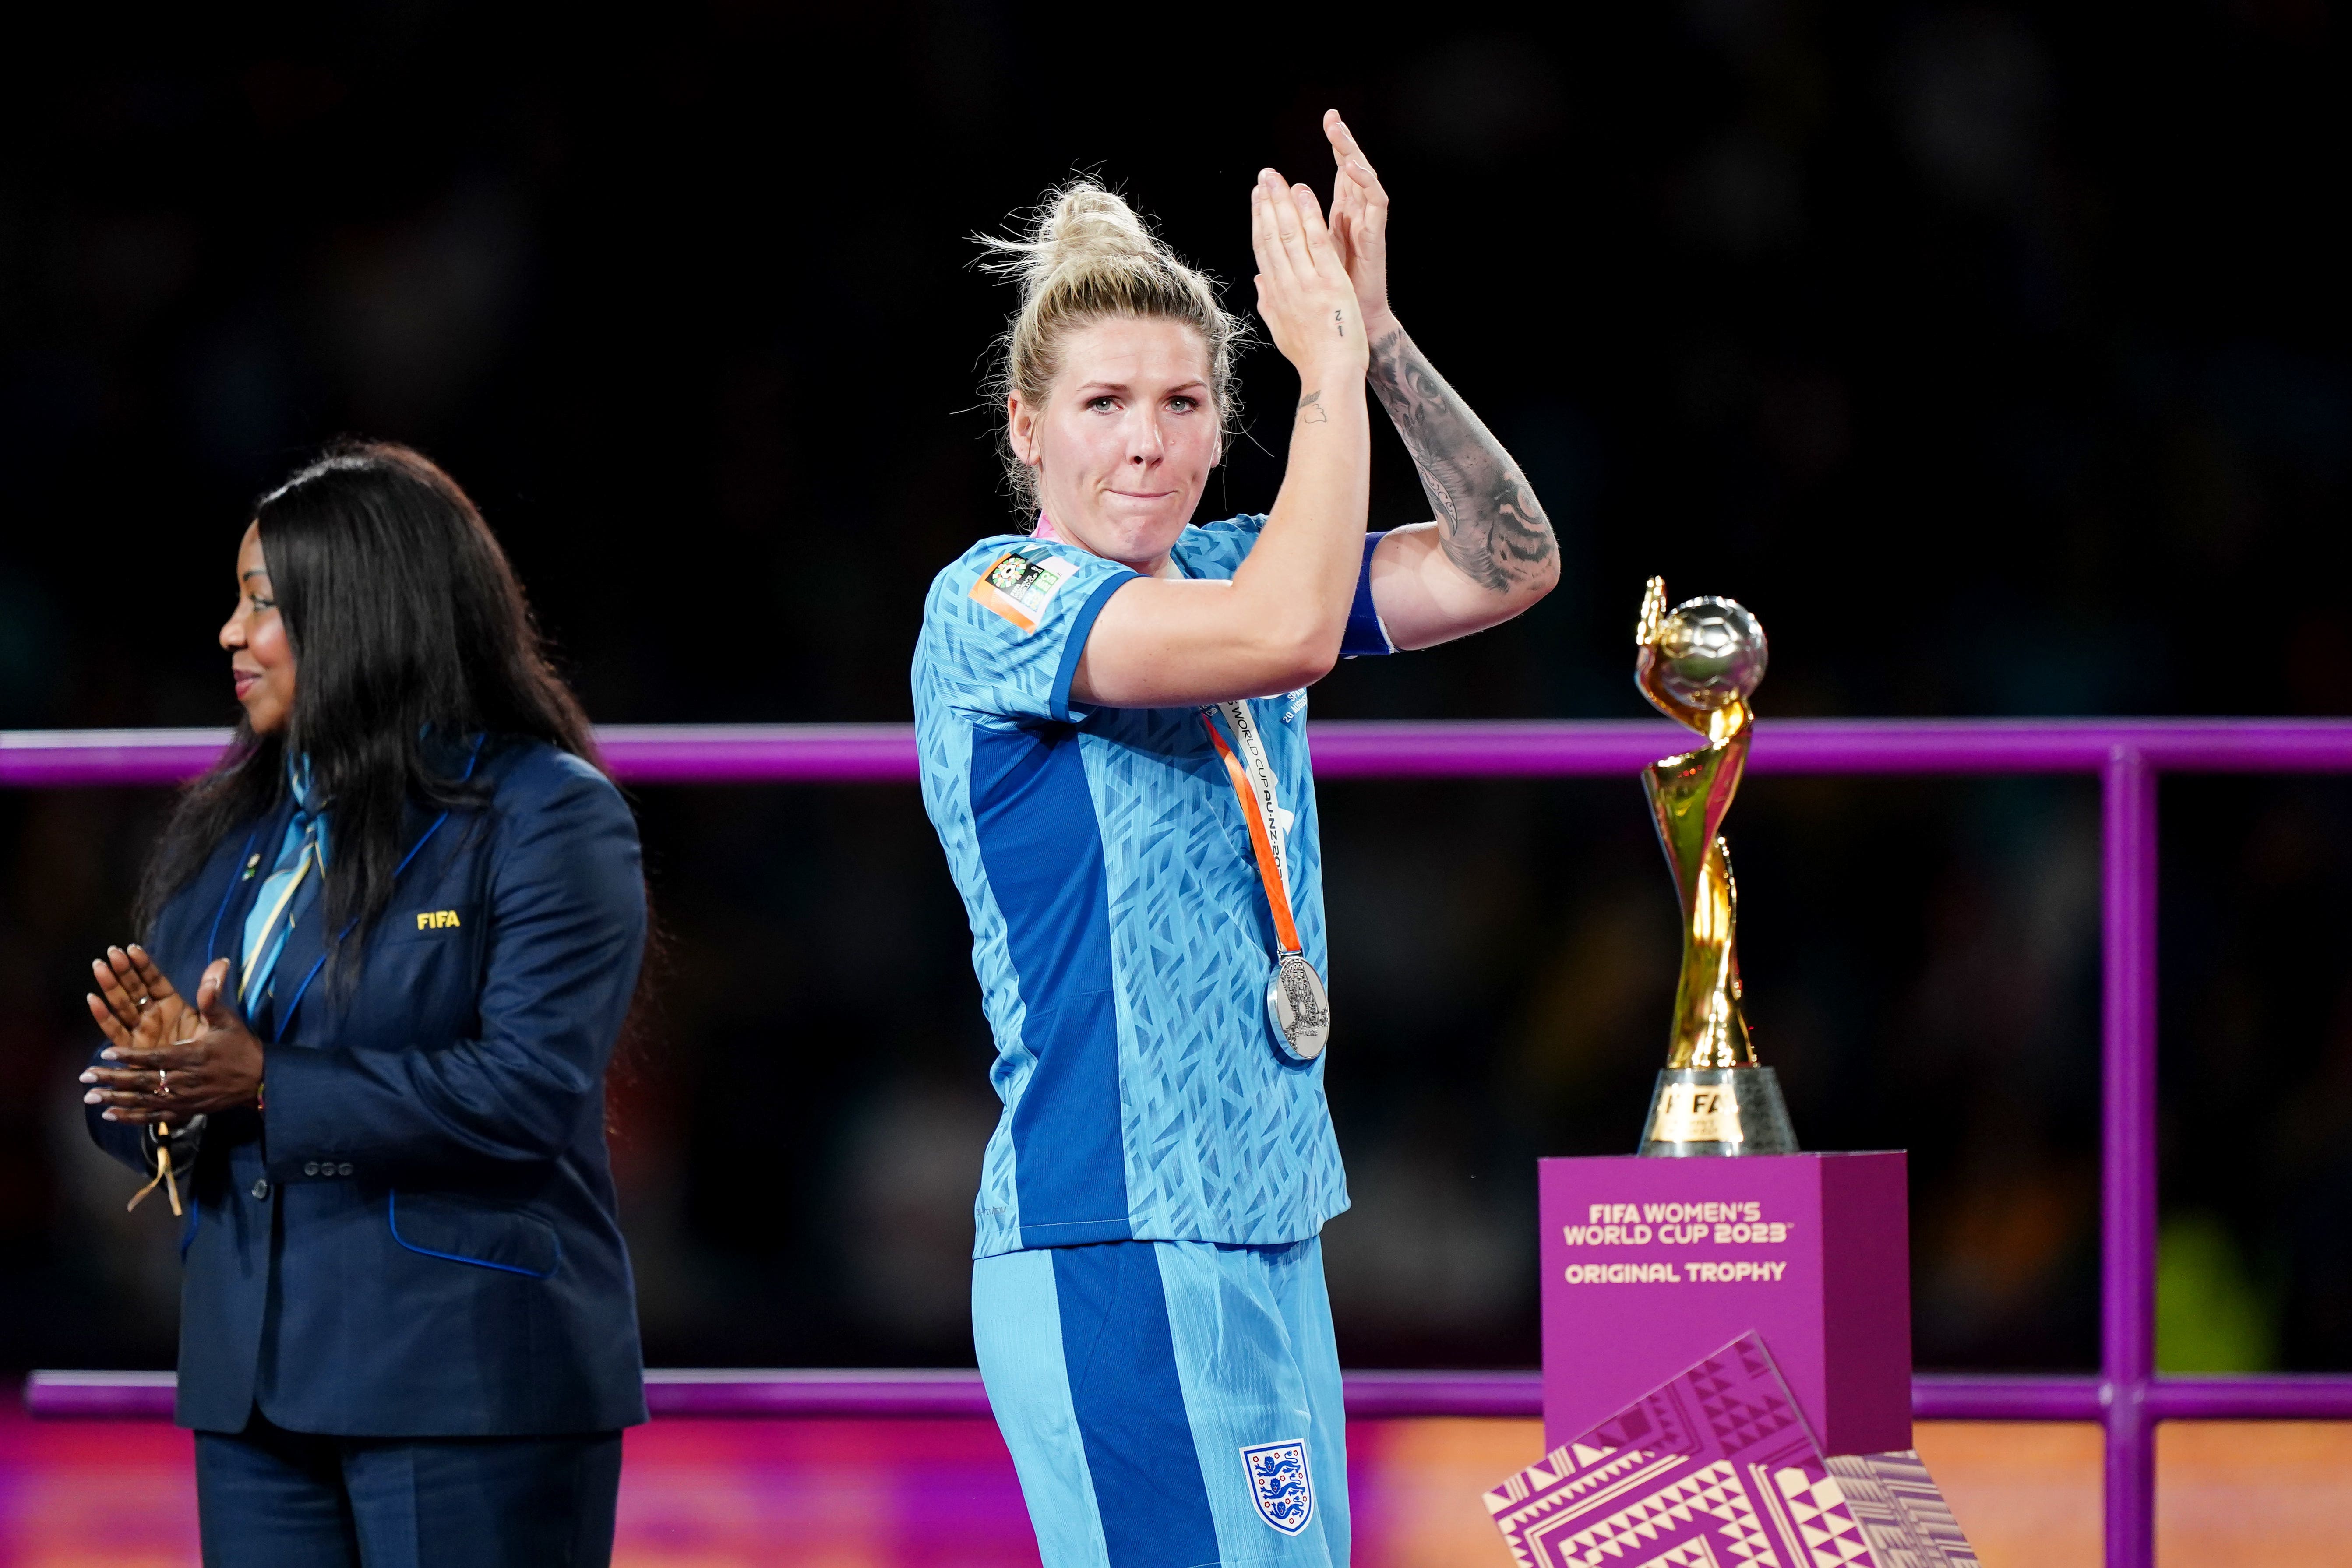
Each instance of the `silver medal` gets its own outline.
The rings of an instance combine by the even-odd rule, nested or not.
[[[1266,1006],[1284,1056],[1297,1062],[1313,1061],[1326,1048],[1330,1030],[1330,1011],[1324,985],[1313,965],[1298,952],[1282,953],[1267,984]]]

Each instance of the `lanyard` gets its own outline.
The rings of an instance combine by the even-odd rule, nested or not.
[[[1254,856],[1268,901],[1280,951],[1294,955],[1302,951],[1295,924],[1286,881],[1286,844],[1276,799],[1275,776],[1246,702],[1238,700],[1215,704],[1225,716],[1248,759],[1247,768],[1203,710],[1202,719],[1225,767],[1249,829]]]

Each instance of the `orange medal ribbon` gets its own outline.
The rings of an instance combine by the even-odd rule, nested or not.
[[[1205,711],[1202,715],[1203,724],[1225,766],[1248,826],[1254,855],[1265,890],[1280,949],[1294,954],[1302,951],[1271,834],[1243,763]]]
[[[1254,788],[1250,772],[1204,710],[1202,721],[1226,769],[1248,827],[1255,859],[1260,872],[1280,951],[1267,984],[1265,1003],[1282,1056],[1296,1066],[1309,1063],[1320,1055],[1329,1037],[1330,1011],[1320,976],[1304,956],[1290,903],[1282,855],[1275,841],[1276,826],[1266,815],[1274,808],[1272,771],[1253,734],[1255,726],[1245,707],[1239,701],[1223,704],[1240,742],[1251,748],[1252,764],[1265,775],[1265,795]]]

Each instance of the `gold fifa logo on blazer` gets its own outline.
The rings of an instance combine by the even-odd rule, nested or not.
[[[434,911],[419,911],[416,916],[417,929],[421,931],[457,927],[460,923],[457,911],[449,910]]]

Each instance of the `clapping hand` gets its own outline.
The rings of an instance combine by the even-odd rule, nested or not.
[[[100,982],[102,994],[89,997],[90,1011],[110,1042],[100,1060],[115,1065],[93,1067],[81,1075],[87,1104],[104,1106],[103,1119],[128,1123],[170,1123],[257,1103],[263,1079],[264,1049],[223,997],[231,966],[227,959],[217,960],[205,971],[192,1008],[142,949],[135,947],[111,951]]]
[[[100,992],[85,996],[92,1015],[111,1043],[121,1046],[135,1038],[142,1044],[152,1045],[178,1039],[188,1031],[183,1026],[187,1005],[142,947],[134,942],[128,948],[110,947],[105,958],[93,962],[92,970]]]
[[[1323,124],[1333,151],[1336,170],[1329,226],[1333,243],[1355,289],[1361,315],[1373,340],[1378,341],[1394,328],[1385,277],[1385,236],[1390,203],[1387,193],[1338,110],[1326,112]]]
[[[1306,186],[1287,184],[1276,170],[1263,169],[1252,194],[1253,246],[1259,268],[1255,279],[1259,310],[1277,348],[1296,366],[1309,391],[1320,391],[1328,376],[1351,371],[1360,377],[1368,363],[1367,340],[1357,294],[1314,194]]]

